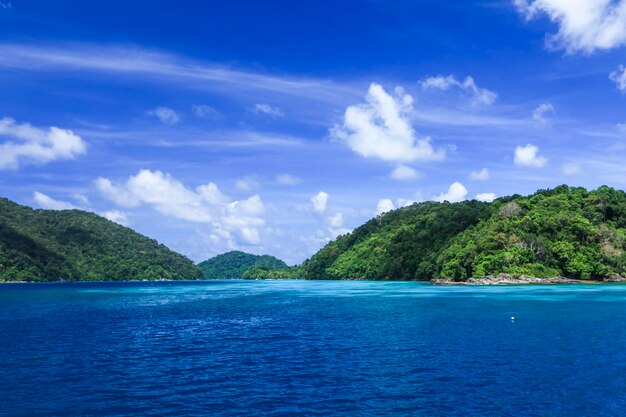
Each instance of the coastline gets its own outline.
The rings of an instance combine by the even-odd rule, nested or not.
[[[354,279],[340,279],[331,281],[360,281],[383,282],[421,282],[428,283],[439,286],[504,286],[527,285],[551,285],[574,284],[605,284],[626,283],[626,278],[619,275],[615,275],[602,279],[576,279],[563,277],[545,278],[532,277],[526,276],[516,277],[506,274],[500,274],[498,275],[491,275],[481,278],[471,278],[466,281],[456,281],[449,279],[441,278],[429,280],[376,280]],[[169,283],[182,282],[186,283],[220,281],[280,281],[284,280],[289,281],[329,281],[327,280],[310,280],[287,278],[247,279],[211,279],[189,280],[168,280],[164,279],[154,280],[121,280],[69,281],[65,280],[51,281],[0,281],[0,284],[58,284],[62,283],[69,284],[92,283]]]
[[[506,274],[500,274],[496,276],[491,275],[483,278],[471,278],[466,281],[455,281],[448,279],[434,279],[430,281],[436,285],[456,285],[469,286],[473,285],[480,286],[495,286],[518,285],[546,285],[569,284],[606,284],[626,282],[626,278],[619,275],[614,275],[602,280],[593,280],[575,279],[563,277],[548,278],[528,277],[526,276],[516,277]]]

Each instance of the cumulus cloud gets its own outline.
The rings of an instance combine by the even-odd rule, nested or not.
[[[109,220],[122,225],[126,227],[129,223],[128,217],[125,213],[118,210],[110,210],[100,213],[101,216]]]
[[[376,211],[377,215],[378,215],[391,211],[395,209],[395,205],[391,199],[380,199],[377,204]]]
[[[490,178],[490,174],[488,168],[482,168],[481,170],[477,171],[472,171],[470,174],[470,179],[477,181],[485,181],[489,179]]]
[[[380,84],[372,83],[369,88],[365,104],[349,106],[345,111],[343,126],[335,125],[331,130],[331,136],[349,146],[353,152],[367,158],[376,158],[387,161],[396,162],[427,161],[435,161],[444,159],[446,153],[442,150],[434,150],[429,137],[418,139],[414,130],[409,116],[412,109],[413,98],[400,88],[396,88],[394,97],[387,93]]]
[[[99,191],[108,199],[123,207],[129,207],[150,206],[163,215],[195,223],[209,224],[212,229],[211,234],[216,239],[221,238],[231,240],[235,239],[244,244],[259,244],[261,240],[259,229],[266,223],[263,217],[264,205],[259,195],[255,195],[244,200],[234,201],[220,191],[216,184],[210,183],[191,189],[170,175],[161,171],[141,170],[135,175],[130,177],[123,183],[114,184],[110,179],[100,177],[96,180],[95,184]]]
[[[452,89],[458,89],[468,96],[474,104],[490,105],[497,99],[497,94],[487,89],[478,87],[474,80],[471,76],[467,76],[463,82],[456,79],[455,76],[451,75],[446,76],[438,75],[439,76],[429,77],[420,82],[422,89],[435,89],[445,91]]]
[[[557,33],[549,35],[546,42],[549,49],[563,49],[570,53],[582,52],[591,53],[597,50],[607,50],[624,45],[626,41],[626,0],[579,0],[575,1],[557,0],[513,0],[518,10],[525,15],[528,20],[542,14],[548,15],[549,19],[558,25]]]
[[[465,199],[468,193],[467,189],[459,182],[455,182],[450,185],[447,191],[435,197],[435,200],[440,202],[447,201],[452,203],[461,201]]]
[[[310,199],[313,205],[314,210],[321,213],[325,212],[327,207],[327,204],[329,196],[326,192],[322,191],[319,192],[319,193],[314,196]]]
[[[618,89],[622,92],[626,92],[626,68],[622,65],[620,65],[617,70],[613,71],[609,75],[610,80],[614,81]]]
[[[270,105],[265,103],[257,103],[254,108],[253,111],[258,114],[265,114],[275,118],[278,117],[283,117],[284,113],[282,109]]]
[[[209,118],[216,118],[220,116],[220,113],[216,109],[211,106],[205,105],[192,105],[192,111],[196,117],[204,119]]]
[[[492,193],[480,193],[475,196],[475,198],[476,200],[484,202],[490,202],[494,201],[497,197],[496,194]]]
[[[158,107],[147,113],[159,119],[162,123],[167,125],[172,126],[176,124],[180,121],[180,117],[173,109],[166,107]]]
[[[544,157],[539,155],[539,149],[536,145],[528,144],[525,146],[517,146],[515,150],[514,159],[515,165],[522,167],[527,167],[540,168],[546,165],[548,160]]]
[[[43,193],[39,192],[34,192],[33,197],[34,201],[43,209],[56,210],[67,210],[76,209],[77,207],[70,203],[63,201],[57,200]]]
[[[301,179],[295,176],[294,176],[287,174],[280,174],[276,175],[276,182],[281,185],[289,185],[287,186],[295,185],[301,182]]]
[[[77,156],[86,153],[86,145],[82,138],[71,131],[53,127],[46,129],[37,128],[27,123],[19,124],[12,118],[1,118],[0,123],[0,138],[5,139],[0,145],[0,169],[17,169],[22,164],[41,164],[64,159],[73,159]]]
[[[416,170],[408,166],[402,165],[398,165],[390,174],[390,178],[399,181],[409,181],[414,180],[420,178],[421,174]]]
[[[551,121],[549,117],[555,113],[554,106],[550,103],[543,103],[534,110],[532,114],[532,118],[535,123],[541,126],[545,126],[549,125]]]
[[[573,176],[578,175],[582,173],[582,168],[579,164],[573,163],[565,163],[561,168],[563,174],[567,176]]]

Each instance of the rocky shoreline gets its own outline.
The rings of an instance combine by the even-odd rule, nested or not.
[[[601,280],[586,280],[566,278],[564,277],[548,278],[526,277],[527,276],[516,277],[506,274],[500,274],[496,276],[492,275],[481,278],[471,278],[466,281],[455,281],[448,279],[435,279],[431,282],[438,285],[518,285],[539,284],[543,285],[552,284],[594,284],[607,283],[626,282],[626,278],[616,274]]]

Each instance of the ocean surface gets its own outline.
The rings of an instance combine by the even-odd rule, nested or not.
[[[0,284],[0,414],[10,416],[180,416],[327,416],[331,415],[380,416],[626,416],[626,284],[495,287],[443,287],[422,283],[381,282],[239,281],[199,282],[32,284]]]

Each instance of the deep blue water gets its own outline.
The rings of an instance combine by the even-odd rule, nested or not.
[[[422,283],[374,282],[216,281],[193,283],[10,284],[0,286],[0,412],[4,415],[96,416],[137,415],[234,415],[257,416],[328,415],[593,416],[626,415],[626,285],[483,287],[440,287]]]

